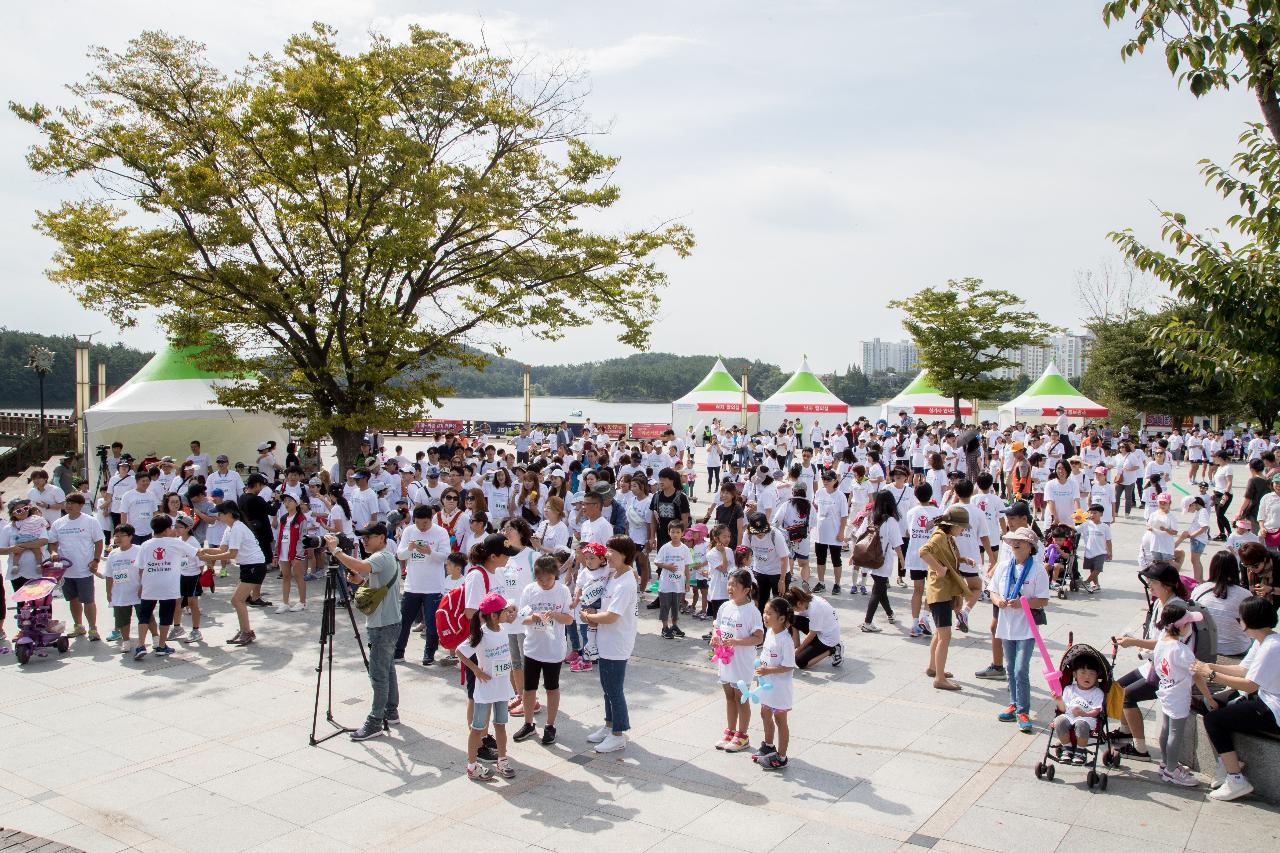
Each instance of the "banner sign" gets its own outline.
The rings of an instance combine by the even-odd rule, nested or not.
[[[630,426],[630,437],[633,439],[656,439],[661,438],[664,433],[672,428],[670,424],[650,423],[632,423]]]

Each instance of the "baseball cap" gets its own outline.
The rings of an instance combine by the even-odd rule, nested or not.
[[[478,605],[478,609],[481,614],[489,615],[500,612],[507,607],[507,601],[500,593],[494,592],[490,592],[482,598]]]
[[[431,466],[427,466],[426,472],[426,476],[430,478],[438,478],[440,475],[440,467],[433,465],[429,465]]]
[[[219,454],[215,459],[215,463],[224,463],[229,462],[229,457],[224,454]]]
[[[749,516],[747,525],[749,532],[757,535],[766,532],[769,528],[769,521],[766,515],[760,512],[755,512]]]
[[[353,479],[369,479],[369,473],[366,471],[358,470],[353,473]]]
[[[383,492],[388,489],[388,485],[384,481],[380,481],[372,483],[372,487],[375,492]]]
[[[1270,481],[1271,483],[1275,483],[1280,482],[1280,473],[1276,473],[1271,476]]]
[[[185,512],[178,512],[174,518],[175,525],[182,525],[191,530],[194,526],[194,521],[190,515]]]
[[[270,449],[271,445],[269,442],[262,442],[257,445],[257,450],[260,452]]]
[[[363,528],[354,531],[355,535],[360,538],[377,535],[387,536],[387,527],[385,523],[381,522],[375,522]]]
[[[487,535],[481,542],[481,547],[485,557],[504,555],[510,557],[515,556],[521,552],[508,544],[505,536],[498,533]]]
[[[220,488],[213,488],[209,493],[211,497],[223,497],[225,494],[224,490]]]
[[[160,458],[159,462],[162,464],[167,463],[175,463],[173,457],[167,455]]]
[[[1029,504],[1025,501],[1015,501],[1000,512],[1004,515],[1009,516],[1031,518],[1031,510]]]

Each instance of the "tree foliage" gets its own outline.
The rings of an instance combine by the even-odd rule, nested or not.
[[[34,345],[46,348],[55,353],[50,373],[45,377],[45,402],[47,408],[72,408],[75,400],[75,339],[69,335],[50,335],[33,332],[16,331],[0,327],[0,407],[36,407],[39,401],[39,387],[36,374],[25,366],[29,349]],[[118,344],[93,344],[90,349],[90,381],[93,400],[97,395],[97,364],[105,364],[108,388],[114,388],[123,384],[149,360],[152,355]]]
[[[889,301],[888,307],[905,311],[903,323],[919,350],[920,365],[928,370],[930,379],[943,395],[953,399],[956,424],[960,422],[960,402],[966,399],[994,399],[1007,390],[1009,382],[990,376],[993,371],[1020,366],[1016,356],[1023,345],[1042,345],[1047,337],[1062,330],[1039,320],[1036,315],[1023,309],[1023,301],[1010,291],[983,288],[981,278],[950,279],[943,288],[926,288],[906,299]]]
[[[1107,25],[1128,19],[1134,22],[1134,35],[1120,50],[1124,59],[1143,53],[1148,45],[1163,45],[1166,64],[1181,86],[1184,82],[1196,98],[1216,89],[1226,89],[1242,83],[1253,92],[1273,139],[1280,143],[1280,76],[1276,75],[1280,59],[1280,0],[1107,0],[1103,7],[1103,21]]]
[[[329,433],[346,459],[363,429],[399,427],[424,415],[424,401],[451,392],[441,368],[452,361],[478,367],[484,359],[466,344],[483,344],[501,353],[504,329],[553,340],[586,323],[615,323],[627,345],[644,346],[666,276],[654,263],[660,249],[690,252],[693,237],[683,226],[665,224],[618,234],[592,230],[582,223],[621,198],[612,174],[619,161],[592,149],[575,79],[554,72],[538,77],[523,66],[439,33],[413,28],[405,44],[377,36],[361,54],[342,53],[334,29],[319,25],[286,41],[281,57],[255,57],[241,72],[228,78],[207,62],[202,45],[158,32],[145,32],[120,53],[95,49],[96,70],[69,88],[77,103],[61,107],[10,105],[44,137],[27,159],[37,173],[76,179],[87,197],[39,214],[39,228],[60,244],[51,277],[123,326],[133,324],[138,305],[153,307],[175,344],[208,344],[200,360],[207,369],[258,377],[219,391],[220,402],[277,413],[312,436]]]

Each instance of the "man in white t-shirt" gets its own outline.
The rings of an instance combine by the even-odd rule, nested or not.
[[[185,458],[184,462],[190,462],[194,467],[193,473],[197,476],[205,476],[210,470],[210,459],[208,455],[202,451],[200,441],[197,440],[190,443],[190,447],[191,453]]]
[[[166,515],[158,514],[151,521],[152,538],[138,547],[136,562],[141,579],[140,602],[137,608],[139,627],[139,640],[133,659],[138,660],[146,655],[146,635],[158,605],[158,644],[153,651],[159,656],[171,655],[174,650],[166,644],[181,595],[181,572],[187,560],[196,560],[198,552],[195,546],[178,538],[171,519]]]
[[[53,522],[48,534],[50,555],[70,561],[63,578],[62,589],[70,608],[74,625],[73,636],[87,636],[90,641],[98,641],[100,637],[96,625],[97,610],[95,595],[95,577],[100,575],[99,568],[104,550],[104,539],[100,524],[94,516],[84,513],[85,499],[81,493],[74,493],[66,499],[67,514]]]
[[[211,491],[216,488],[222,490],[227,500],[238,501],[245,489],[244,481],[240,474],[230,469],[229,464],[229,458],[225,455],[218,455],[215,460],[216,470],[206,475],[206,487]]]
[[[417,506],[413,511],[413,523],[405,527],[399,539],[397,556],[406,570],[401,602],[401,623],[400,634],[393,653],[393,660],[403,660],[410,632],[415,622],[421,618],[425,627],[424,667],[434,665],[439,642],[435,624],[435,614],[444,593],[445,561],[451,550],[449,535],[442,527],[434,523],[434,508],[427,506]]]
[[[593,542],[602,545],[607,545],[608,541],[614,534],[612,525],[609,520],[602,516],[603,500],[600,494],[592,492],[585,495],[582,501],[582,509],[583,519],[580,524],[578,534],[580,543],[584,544]]]
[[[42,469],[38,469],[30,477],[31,486],[26,496],[31,502],[42,514],[46,522],[51,525],[62,516],[66,494],[58,487],[50,483],[48,473]]]
[[[140,545],[150,539],[150,534],[143,531],[150,531],[151,519],[159,512],[160,504],[150,487],[151,481],[149,474],[143,470],[138,472],[135,481],[135,488],[123,496],[120,503],[120,513],[121,523],[131,524],[135,529],[134,544]]]

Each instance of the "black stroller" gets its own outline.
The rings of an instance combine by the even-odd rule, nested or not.
[[[1058,598],[1067,599],[1072,592],[1078,592],[1082,587],[1077,550],[1079,542],[1078,533],[1070,526],[1063,524],[1055,524],[1048,528],[1044,536],[1045,567],[1049,574]]]
[[[1042,760],[1034,766],[1036,779],[1054,780],[1056,764],[1088,767],[1086,783],[1090,789],[1107,790],[1108,774],[1098,771],[1098,762],[1100,757],[1105,768],[1118,769],[1121,765],[1121,754],[1113,749],[1107,735],[1108,729],[1107,707],[1111,698],[1110,694],[1115,684],[1113,677],[1114,648],[1111,660],[1088,644],[1073,644],[1069,634],[1068,648],[1060,662],[1061,683],[1064,687],[1074,682],[1076,668],[1084,664],[1099,674],[1098,686],[1104,694],[1102,710],[1092,737],[1085,743],[1078,743],[1074,727],[1070,730],[1069,741],[1076,752],[1084,755],[1084,764],[1073,761],[1070,752],[1065,753],[1051,725]]]

